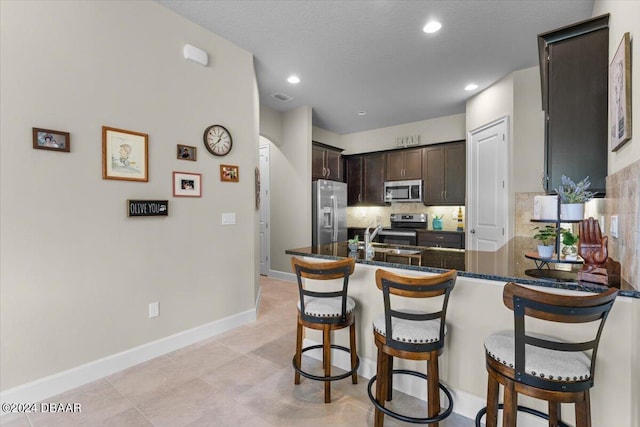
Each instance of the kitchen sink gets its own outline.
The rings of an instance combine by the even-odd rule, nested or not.
[[[376,248],[376,252],[377,251],[383,252],[387,254],[398,255],[415,255],[420,253],[420,251],[418,250],[405,249],[393,248],[388,248],[382,249]]]

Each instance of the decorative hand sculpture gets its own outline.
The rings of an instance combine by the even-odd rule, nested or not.
[[[599,224],[593,217],[580,222],[579,231],[579,237],[578,250],[579,254],[584,260],[583,271],[589,271],[598,268],[604,267],[608,257],[608,236],[602,236]]]

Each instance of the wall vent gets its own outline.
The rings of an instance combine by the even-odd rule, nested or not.
[[[281,93],[274,93],[276,94],[272,94],[271,96],[283,102],[286,102],[292,100],[293,98],[285,94]]]

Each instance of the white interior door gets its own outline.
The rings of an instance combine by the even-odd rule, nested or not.
[[[507,242],[508,194],[507,172],[508,158],[508,140],[507,136],[508,118],[504,117],[469,133],[470,157],[467,187],[470,205],[468,209],[469,237],[469,249],[477,251],[486,251],[495,252]]]
[[[269,179],[269,143],[261,144],[259,150],[260,187],[260,199],[261,201],[259,211],[259,233],[260,255],[260,275],[268,275],[270,268],[270,239],[269,224],[270,220]]]

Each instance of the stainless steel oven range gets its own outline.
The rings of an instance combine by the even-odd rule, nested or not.
[[[378,234],[378,239],[379,243],[414,246],[417,246],[417,229],[427,229],[428,221],[428,217],[426,213],[403,214],[395,213],[390,216],[391,227],[382,229]]]

